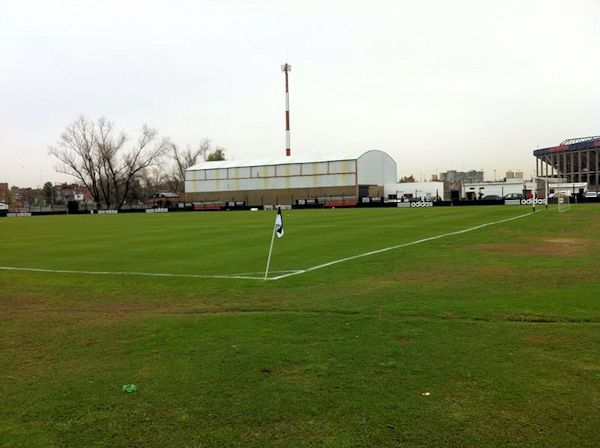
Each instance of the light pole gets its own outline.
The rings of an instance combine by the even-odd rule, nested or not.
[[[286,157],[291,156],[290,135],[290,123],[289,100],[288,74],[291,70],[291,65],[286,62],[285,64],[281,65],[281,69],[285,74],[285,103],[286,109],[285,113],[286,137]]]

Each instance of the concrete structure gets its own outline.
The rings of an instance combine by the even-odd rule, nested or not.
[[[435,198],[440,198],[440,200],[451,200],[447,186],[447,182],[437,181],[429,181],[427,182],[404,182],[396,184],[396,192],[397,199],[408,198],[422,198],[426,200],[435,200]]]
[[[323,201],[345,201],[357,203],[362,197],[385,197],[396,192],[397,169],[395,161],[386,153],[377,150],[345,154],[333,154],[329,156],[294,156],[272,159],[246,160],[236,160],[200,163],[187,169],[185,186],[186,198],[191,201],[212,202],[242,202],[250,206],[282,204],[294,204],[307,199]]]
[[[504,181],[488,182],[466,183],[463,184],[463,191],[462,198],[469,200],[477,200],[488,195],[496,195],[502,197],[512,193],[523,194],[526,190],[525,184],[522,178],[509,178]]]
[[[562,178],[568,183],[586,183],[588,190],[598,191],[600,184],[600,136],[594,136],[565,140],[558,146],[540,149],[533,151],[533,154],[536,158],[536,176],[547,179],[558,178]]]
[[[572,183],[564,182],[548,182],[548,195],[555,195],[558,193],[566,194],[568,196],[584,195],[588,190],[588,185],[584,182],[570,182]]]
[[[179,194],[171,192],[155,192],[150,199],[145,201],[145,205],[149,207],[169,208],[175,206],[179,202],[180,198]]]

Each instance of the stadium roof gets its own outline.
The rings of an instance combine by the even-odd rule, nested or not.
[[[359,158],[363,155],[373,150],[339,153],[334,153],[322,155],[304,155],[274,158],[234,160],[214,161],[207,161],[199,163],[185,170],[219,169],[222,168],[231,168],[257,166],[293,164],[302,163],[311,163],[331,161],[351,160],[355,160]]]
[[[567,139],[560,143],[560,145],[566,145],[585,142],[600,140],[600,136],[592,136],[590,137],[583,137]]]
[[[594,149],[600,147],[600,136],[594,136],[592,137],[585,137],[569,139],[565,140],[558,146],[539,149],[533,151],[534,156],[543,156],[556,153],[560,153],[585,149]]]

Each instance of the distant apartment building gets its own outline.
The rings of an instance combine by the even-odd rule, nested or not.
[[[7,193],[9,189],[8,183],[0,183],[0,201],[2,202],[6,202],[7,200]]]
[[[73,184],[63,183],[55,187],[55,201],[59,203],[66,203],[70,201],[81,201],[85,200],[87,189],[84,187],[74,183]]]
[[[471,170],[466,172],[453,170],[449,170],[439,174],[439,180],[443,181],[454,182],[474,183],[483,182],[484,176],[484,172],[481,170]]]
[[[506,171],[506,174],[505,179],[523,179],[523,172],[521,171],[516,171],[508,170],[510,171]]]
[[[18,206],[22,207],[24,205],[23,203],[23,198],[25,193],[26,196],[27,191],[24,191],[25,189],[12,185],[10,189],[11,202]]]

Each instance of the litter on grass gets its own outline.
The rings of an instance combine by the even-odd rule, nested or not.
[[[137,388],[134,384],[125,384],[127,385],[123,385],[122,390],[123,392],[130,393],[134,392],[138,389]]]

